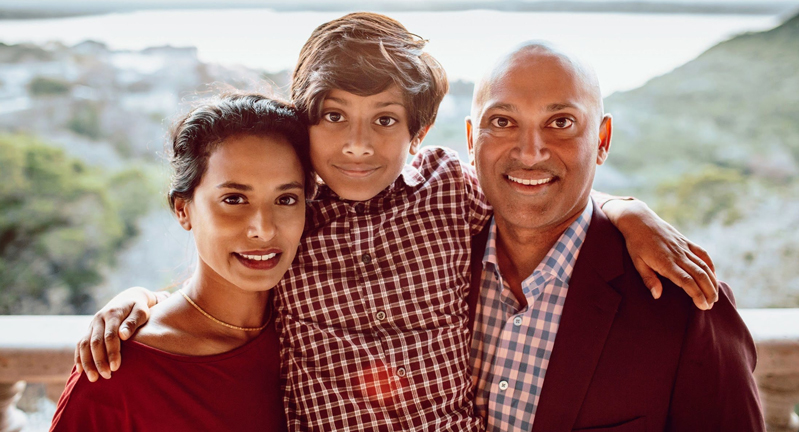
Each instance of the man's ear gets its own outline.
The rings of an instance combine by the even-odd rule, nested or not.
[[[472,121],[470,116],[466,116],[465,119],[466,127],[466,131],[467,145],[470,163],[474,166],[474,150],[472,134],[473,128]]]
[[[174,211],[179,223],[185,230],[190,231],[192,227],[191,224],[189,212],[189,202],[182,198],[175,198],[174,206],[175,210]]]
[[[421,129],[411,141],[411,145],[409,149],[409,154],[414,155],[417,153],[420,146],[433,124],[425,126]]]
[[[611,143],[612,129],[612,116],[609,114],[605,114],[600,125],[599,132],[599,139],[596,165],[602,165],[608,156]]]

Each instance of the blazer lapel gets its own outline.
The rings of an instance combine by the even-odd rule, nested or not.
[[[591,224],[574,269],[551,357],[547,369],[541,395],[534,420],[533,432],[548,432],[571,431],[578,415],[614,319],[622,296],[607,283],[623,273],[622,255],[624,246],[623,239],[595,203]]]

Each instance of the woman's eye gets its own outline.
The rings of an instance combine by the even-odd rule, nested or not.
[[[490,122],[492,126],[499,128],[506,128],[512,125],[510,119],[503,117],[496,117],[490,120]]]
[[[323,115],[323,118],[327,121],[334,123],[337,123],[343,121],[343,116],[341,113],[335,112],[328,112]]]
[[[228,196],[223,198],[223,202],[227,204],[232,205],[244,204],[246,201],[244,197],[238,195],[234,195],[232,196]]]
[[[391,126],[397,123],[397,120],[391,117],[387,116],[382,116],[377,119],[376,118],[375,124],[386,127]]]
[[[564,129],[569,127],[575,122],[571,119],[567,118],[558,118],[554,120],[547,126],[557,129]]]
[[[278,198],[277,203],[281,205],[293,205],[297,203],[298,201],[297,197],[290,195],[286,195],[288,196],[282,196]]]

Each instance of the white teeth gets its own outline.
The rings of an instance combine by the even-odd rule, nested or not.
[[[245,258],[251,260],[257,261],[268,260],[273,258],[278,254],[274,253],[270,253],[272,254],[262,255],[254,255],[238,254]]]
[[[525,185],[540,185],[548,183],[554,179],[551,177],[537,180],[529,179],[522,179],[513,177],[508,174],[507,178],[514,182]]]

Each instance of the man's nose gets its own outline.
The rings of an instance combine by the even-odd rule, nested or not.
[[[348,130],[347,141],[344,146],[343,151],[347,155],[355,157],[368,156],[373,154],[374,152],[371,129],[369,126],[362,123],[355,123]]]
[[[254,212],[250,219],[250,222],[248,228],[248,237],[261,240],[268,241],[275,237],[277,231],[274,222],[274,216],[270,208],[261,208]]]
[[[517,144],[517,157],[525,166],[532,166],[539,162],[549,159],[550,153],[544,137],[538,128],[529,128],[522,131]]]

